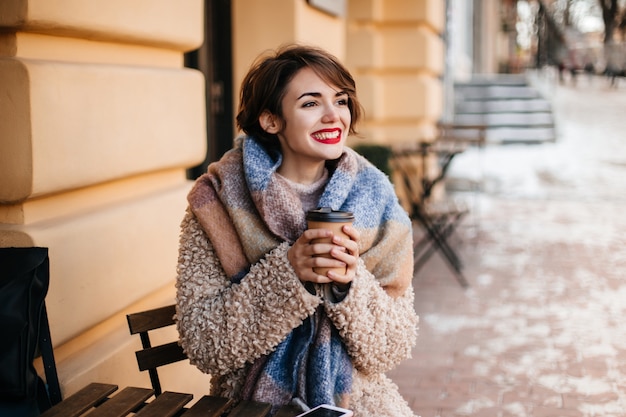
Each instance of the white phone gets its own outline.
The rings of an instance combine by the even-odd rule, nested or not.
[[[353,412],[347,409],[342,408],[326,404],[325,403],[295,417],[353,417]]]

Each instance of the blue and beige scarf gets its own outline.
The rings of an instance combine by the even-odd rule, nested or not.
[[[234,148],[219,161],[210,165],[207,173],[198,179],[188,198],[191,208],[213,245],[221,264],[233,283],[244,279],[251,266],[284,241],[293,243],[306,228],[305,214],[297,194],[275,173],[282,161],[280,153],[266,149],[251,137],[241,137],[236,140]],[[393,288],[404,289],[411,278],[412,256],[410,240],[410,221],[398,202],[392,186],[383,174],[363,158],[347,147],[339,159],[328,163],[330,177],[318,205],[340,210],[352,211],[355,215],[354,227],[360,231],[360,258],[390,295],[395,296]],[[352,365],[341,338],[320,305],[316,312],[295,329],[270,353],[251,364],[242,393],[243,398],[269,402],[279,407],[297,397],[311,407],[324,403],[346,406],[351,388]]]

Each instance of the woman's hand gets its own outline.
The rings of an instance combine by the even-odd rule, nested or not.
[[[328,271],[327,276],[329,278],[334,282],[340,284],[348,284],[355,278],[356,274],[357,266],[359,255],[359,249],[358,242],[360,235],[356,229],[350,225],[346,225],[342,227],[342,231],[350,238],[348,239],[342,236],[333,236],[332,242],[335,246],[331,249],[330,254],[333,258],[343,262],[346,267],[346,271],[345,274],[338,273],[334,270]]]
[[[335,282],[339,284],[346,284],[352,281],[355,276],[359,254],[358,247],[359,233],[351,225],[346,225],[341,229],[349,238],[334,235],[332,231],[325,229],[310,229],[305,231],[296,241],[287,253],[288,258],[298,277],[302,281],[307,281],[315,283],[328,283]],[[334,271],[328,271],[326,275],[321,275],[313,271],[313,268],[345,268],[345,275]],[[319,238],[329,243],[318,242]],[[331,255],[326,257],[320,255]]]

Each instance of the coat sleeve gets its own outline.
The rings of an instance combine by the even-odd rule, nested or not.
[[[339,303],[325,302],[326,311],[337,328],[345,343],[356,369],[366,375],[390,370],[403,360],[410,357],[412,348],[416,342],[418,326],[418,317],[413,307],[414,293],[410,285],[403,294],[395,298],[389,296],[380,285],[361,263],[358,269],[357,278],[353,282],[346,298]]]
[[[356,369],[366,375],[388,371],[405,359],[410,357],[412,348],[416,342],[418,327],[418,317],[414,308],[414,296],[412,284],[412,250],[397,258],[388,256],[388,261],[401,266],[392,270],[394,277],[376,277],[368,270],[363,259],[359,259],[356,275],[346,296],[342,301],[335,303],[326,298],[324,303],[327,313],[342,337]],[[411,242],[408,236],[399,240],[396,244],[411,247]]]
[[[177,272],[176,319],[181,345],[192,363],[205,373],[220,375],[238,369],[273,350],[283,339],[307,317],[312,314],[321,302],[321,298],[308,292],[298,279],[286,256],[289,246],[284,242],[253,266],[246,276],[237,284],[233,284],[226,276],[207,237],[193,215],[188,210],[182,223]]]

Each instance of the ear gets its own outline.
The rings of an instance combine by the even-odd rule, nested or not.
[[[277,134],[280,129],[280,124],[277,117],[268,111],[266,109],[259,117],[259,122],[262,129],[268,133],[273,134]]]

